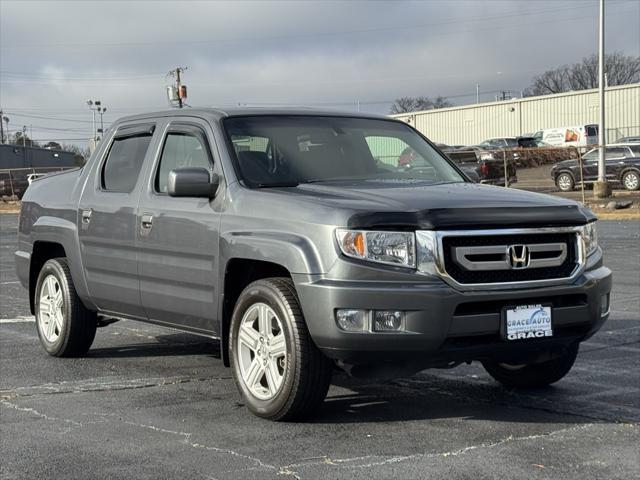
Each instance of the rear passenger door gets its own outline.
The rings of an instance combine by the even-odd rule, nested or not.
[[[217,336],[219,332],[217,318],[219,287],[217,283],[220,210],[225,191],[221,168],[214,156],[215,148],[212,132],[205,121],[190,120],[170,123],[161,139],[161,145],[148,182],[140,198],[137,226],[141,301],[149,320],[155,323],[183,328],[198,333]],[[168,172],[179,167],[202,167],[220,175],[221,181],[216,197],[211,200],[204,198],[170,197],[167,193]]]
[[[141,172],[151,149],[155,124],[147,123],[119,127],[100,160],[94,163],[94,170],[89,176],[79,202],[78,225],[80,246],[89,294],[102,311],[144,319],[146,315],[141,305],[136,255],[137,213],[139,197],[144,183]]]

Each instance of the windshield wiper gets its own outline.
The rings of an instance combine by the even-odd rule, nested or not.
[[[269,188],[290,187],[296,187],[300,184],[297,182],[292,182],[285,182],[263,183],[259,183],[254,186],[257,188]]]

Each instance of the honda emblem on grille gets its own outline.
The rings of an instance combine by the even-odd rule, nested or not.
[[[524,269],[528,268],[530,263],[530,253],[529,248],[525,245],[510,245],[507,249],[507,255],[510,266],[512,270]]]

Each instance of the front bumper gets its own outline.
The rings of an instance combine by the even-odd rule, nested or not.
[[[363,363],[395,361],[419,361],[426,365],[445,365],[468,361],[489,359],[511,363],[540,361],[550,355],[587,338],[597,331],[608,318],[608,312],[601,314],[602,297],[610,293],[612,284],[611,270],[601,265],[597,265],[583,273],[569,285],[511,290],[460,292],[437,278],[424,279],[423,283],[376,280],[352,281],[327,279],[320,276],[295,275],[294,279],[310,333],[315,343],[328,357],[350,363]],[[502,307],[530,303],[551,303],[554,336],[549,338],[508,342],[501,338]],[[406,333],[346,332],[338,328],[335,321],[335,309],[350,308],[373,310],[401,310],[405,312]]]

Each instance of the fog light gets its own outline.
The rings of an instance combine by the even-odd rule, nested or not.
[[[345,331],[349,331],[353,332],[358,331],[364,331],[366,326],[366,311],[357,309],[340,309],[336,311],[336,322],[339,328]]]
[[[606,294],[601,297],[601,316],[604,316],[608,314],[610,306],[609,307],[610,299],[610,294]]]
[[[374,311],[374,323],[373,327],[374,331],[404,331],[403,312],[401,311]]]

